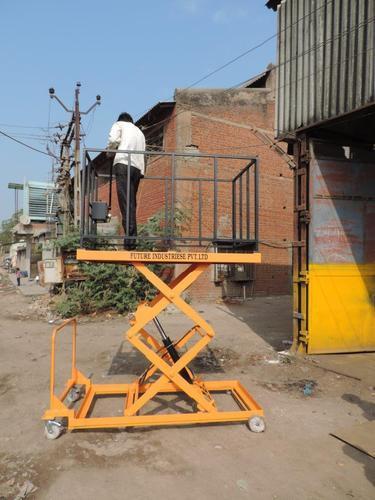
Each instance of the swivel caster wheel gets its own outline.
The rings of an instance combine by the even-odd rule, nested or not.
[[[263,418],[259,416],[254,416],[248,419],[248,426],[251,431],[257,433],[259,433],[264,432],[266,427],[265,422]]]
[[[59,422],[55,420],[49,420],[45,423],[45,427],[44,432],[46,438],[52,440],[57,439],[64,431],[64,426]]]

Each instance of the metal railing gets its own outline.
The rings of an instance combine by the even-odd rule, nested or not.
[[[125,153],[128,158],[128,169],[132,162],[132,156],[142,154],[148,161],[145,175],[142,181],[144,187],[148,189],[151,197],[147,200],[140,198],[140,212],[151,203],[158,206],[157,212],[160,219],[161,234],[153,235],[142,232],[142,236],[126,236],[126,239],[139,244],[143,241],[162,241],[164,246],[207,246],[211,244],[225,248],[244,247],[255,250],[259,237],[259,200],[258,191],[259,161],[256,157],[185,152],[175,152],[111,150],[88,148],[83,151],[81,190],[81,244],[100,242],[107,238],[113,243],[124,239],[124,235],[116,234],[106,236],[98,231],[99,224],[105,222],[104,217],[99,221],[93,215],[93,207],[101,206],[105,213],[110,213],[113,203],[113,181],[115,177],[112,166],[113,159],[105,159],[107,154]],[[130,175],[128,175],[126,188],[127,196],[126,218],[124,225],[124,233],[129,235],[130,221]],[[185,209],[190,215],[190,219],[186,227],[181,227],[175,217]],[[165,175],[157,175],[158,165]],[[92,153],[102,153],[92,159]],[[158,188],[158,194],[152,190],[154,186]]]

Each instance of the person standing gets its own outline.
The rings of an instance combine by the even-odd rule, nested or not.
[[[128,250],[133,250],[136,246],[137,227],[136,220],[136,197],[140,179],[144,176],[145,168],[144,154],[131,154],[118,152],[114,156],[113,167],[116,178],[116,183],[117,195],[122,218],[122,225],[124,229],[125,236],[124,241],[124,248]],[[146,147],[145,137],[141,130],[133,124],[133,119],[129,113],[124,112],[119,115],[118,119],[113,125],[109,134],[108,149],[114,149],[132,151],[144,151]],[[126,221],[128,208],[129,210],[129,226],[127,232]],[[128,200],[128,173],[130,177],[129,198]]]
[[[21,282],[21,272],[19,268],[17,266],[16,270],[16,274],[17,286],[20,286]]]

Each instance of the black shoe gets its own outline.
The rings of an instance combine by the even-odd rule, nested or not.
[[[124,243],[124,249],[130,251],[135,250],[136,248],[136,243],[132,241],[126,240],[125,238]]]

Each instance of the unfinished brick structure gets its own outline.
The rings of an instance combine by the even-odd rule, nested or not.
[[[245,155],[259,157],[259,246],[263,263],[250,272],[250,280],[236,283],[231,279],[221,279],[211,270],[207,276],[203,276],[189,292],[195,300],[214,300],[223,296],[262,295],[272,295],[287,294],[291,292],[291,243],[293,236],[293,177],[288,162],[288,157],[282,150],[272,147],[274,119],[274,71],[268,70],[259,77],[248,82],[243,87],[232,89],[200,89],[176,90],[174,102],[160,102],[137,121],[137,125],[143,129],[147,139],[147,149],[158,151]],[[143,180],[138,191],[138,206],[137,221],[142,222],[164,208],[165,197],[171,197],[171,188],[162,180]],[[197,185],[193,181],[181,183],[175,187],[174,198],[176,205],[189,212],[190,220],[185,232],[196,231],[197,222]],[[208,161],[179,159],[176,164],[179,175],[200,177],[211,170],[213,164]],[[218,191],[219,234],[226,235],[229,228],[227,221],[231,218],[228,193],[223,185]],[[171,175],[171,158],[153,156],[148,162],[146,176],[163,177]],[[203,230],[212,230],[212,221],[209,215],[213,198],[212,187],[205,186],[203,193],[207,212],[203,209]],[[220,175],[233,178],[242,166],[243,162],[223,162]],[[120,216],[116,198],[112,203],[112,214]],[[101,188],[104,195],[108,185]]]

